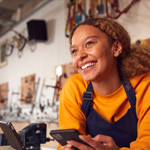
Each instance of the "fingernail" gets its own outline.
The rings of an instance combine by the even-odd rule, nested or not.
[[[73,146],[71,144],[67,144],[67,148],[71,148]]]
[[[79,135],[79,138],[82,139],[84,137],[81,135]]]

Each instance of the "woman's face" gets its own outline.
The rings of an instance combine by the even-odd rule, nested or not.
[[[70,49],[73,59],[73,65],[86,81],[95,81],[106,80],[114,74],[114,71],[117,71],[117,61],[116,57],[114,57],[115,48],[114,43],[110,44],[108,37],[105,33],[102,32],[97,28],[93,26],[89,25],[80,25],[75,31],[72,38],[72,42],[71,49]]]

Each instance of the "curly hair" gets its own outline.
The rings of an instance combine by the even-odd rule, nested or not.
[[[95,27],[101,29],[99,30],[103,32],[111,39],[112,43],[117,40],[122,46],[122,52],[119,56],[117,61],[119,73],[125,78],[131,78],[136,76],[139,75],[150,72],[150,49],[140,46],[131,46],[131,41],[130,37],[128,33],[120,24],[113,20],[105,18],[90,18],[92,19],[88,19],[83,22],[82,22],[75,27],[70,35],[69,40],[71,46],[72,37],[75,31],[79,26],[84,25],[91,25]]]

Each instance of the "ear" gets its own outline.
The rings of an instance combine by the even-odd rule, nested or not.
[[[118,57],[122,52],[122,46],[120,42],[116,41],[115,41],[112,46],[113,50],[114,57]]]

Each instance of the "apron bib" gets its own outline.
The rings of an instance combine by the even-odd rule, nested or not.
[[[124,147],[129,147],[130,143],[135,140],[136,140],[137,136],[137,124],[138,120],[136,114],[136,99],[134,90],[130,82],[130,81],[121,78],[122,83],[124,87],[126,93],[131,106],[128,110],[127,113],[118,120],[116,122],[110,123],[102,118],[93,108],[92,102],[93,96],[93,90],[92,83],[90,82],[87,88],[86,92],[83,93],[83,102],[81,108],[82,111],[86,117],[86,132],[92,136],[93,137],[94,137],[99,134],[110,136],[113,138],[116,144],[119,148]]]

